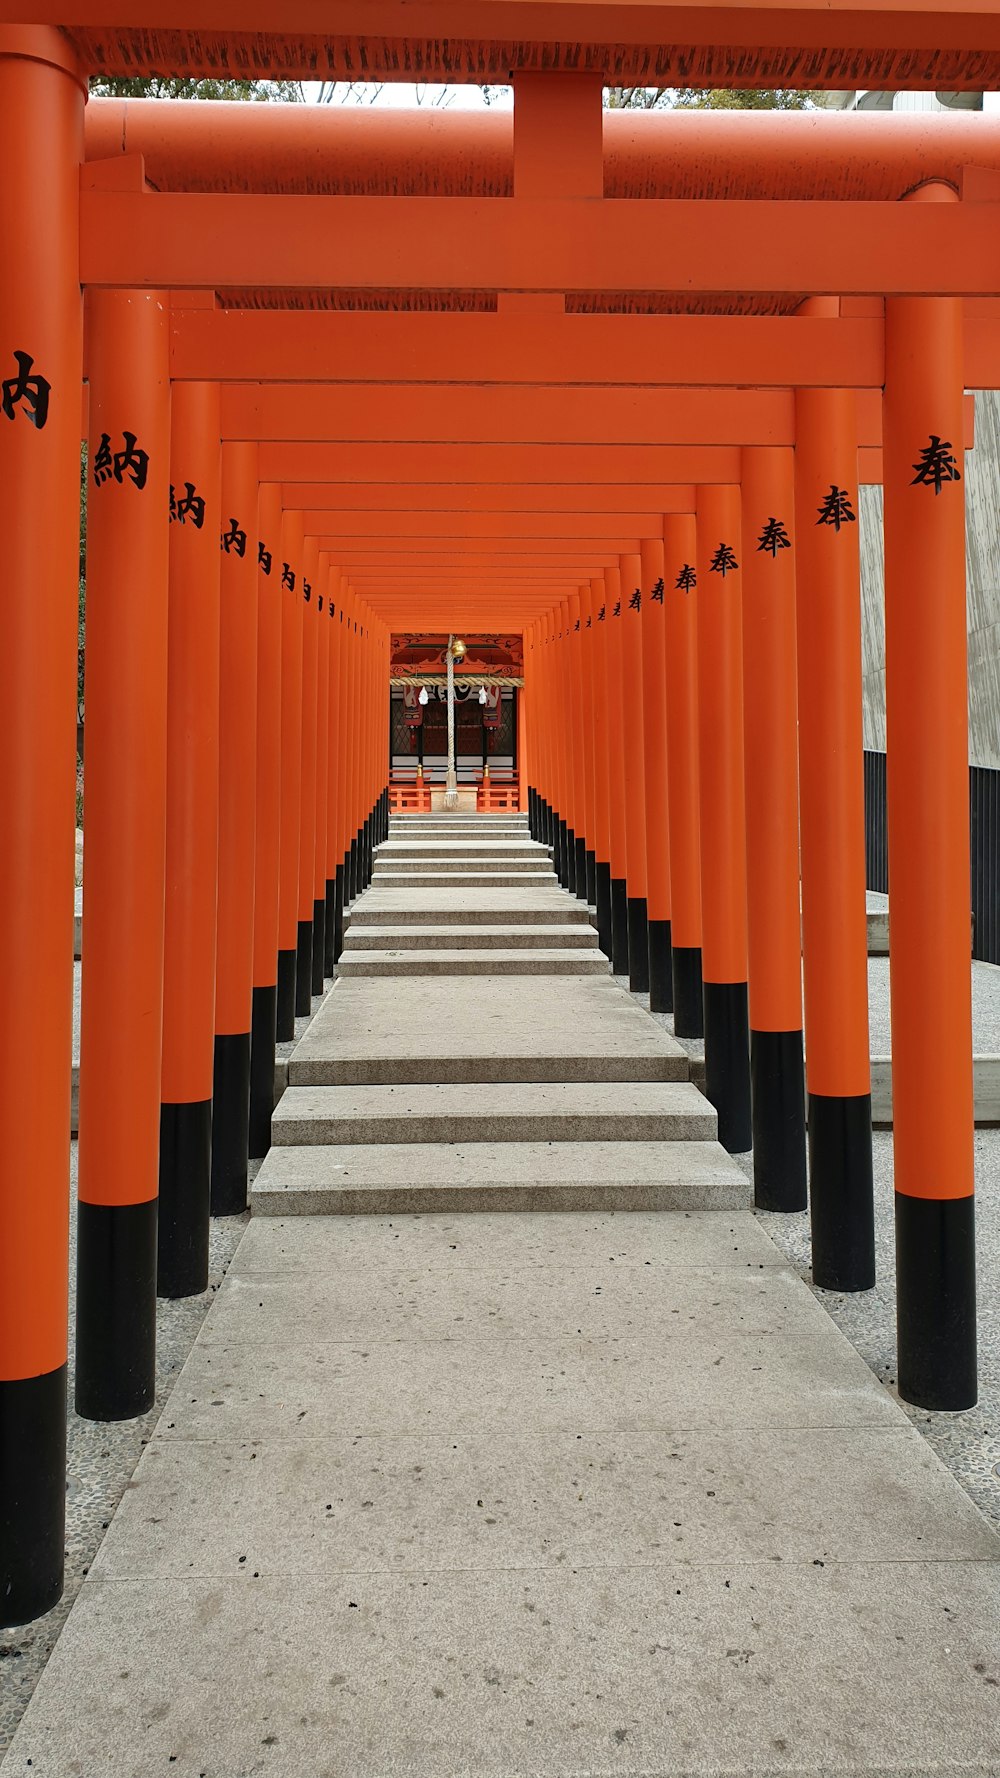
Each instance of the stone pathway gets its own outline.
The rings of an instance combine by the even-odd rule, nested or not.
[[[340,981],[292,1057],[273,1150],[256,1180],[251,1224],[83,1587],[2,1769],[34,1778],[244,1777],[581,1777],[928,1778],[1000,1769],[999,1540],[753,1217],[744,1174],[713,1140],[713,1114],[687,1078],[686,1054],[606,973],[528,977],[511,969],[510,927],[577,925],[579,916],[538,852],[520,882],[502,857],[448,858],[447,885],[420,883],[427,861],[397,854],[351,915],[351,958],[366,952],[358,933],[382,930],[376,956],[493,951],[472,973],[351,974]],[[495,929],[485,945],[453,942],[472,927]],[[427,945],[396,942],[419,925]]]

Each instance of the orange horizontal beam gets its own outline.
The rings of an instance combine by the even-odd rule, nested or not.
[[[277,443],[264,441],[259,451],[259,472],[261,481],[314,481],[351,485],[395,479],[409,484],[446,483],[450,485],[521,484],[528,482],[639,486],[661,486],[677,483],[738,481],[741,473],[741,453],[737,447],[643,447],[499,445],[376,445],[294,441]]]
[[[690,388],[642,389],[551,387],[367,385],[354,383],[337,386],[291,384],[225,385],[220,408],[223,439],[382,443],[642,446],[671,445],[785,445],[795,442],[794,396],[792,390]],[[868,390],[858,394],[859,441],[867,446],[881,443],[882,406],[880,393]]]
[[[488,484],[522,484],[536,476],[540,482],[572,484],[578,487],[591,483],[605,490],[614,484],[647,490],[679,483],[738,483],[741,475],[741,451],[736,447],[706,447],[484,446],[376,446],[290,442],[276,444],[264,442],[259,451],[259,479],[278,482],[320,481],[335,485],[380,482],[394,475],[410,485],[427,484],[469,485],[473,490]],[[859,478],[864,483],[882,482],[882,450],[872,448],[859,451]]]
[[[170,365],[173,378],[224,381],[531,384],[744,385],[751,379],[755,387],[881,387],[884,381],[883,329],[881,319],[768,316],[395,313],[172,309],[170,320]],[[979,329],[1000,377],[1000,326]]]
[[[476,547],[532,544],[546,548],[554,543],[564,548],[568,540],[594,541],[623,553],[634,549],[636,538],[662,536],[663,509],[644,513],[567,513],[556,510],[545,513],[445,512],[386,512],[374,516],[371,512],[307,510],[303,514],[306,535],[320,534],[320,549],[335,551],[342,545],[355,550],[395,546],[424,550],[467,543]]]
[[[494,199],[161,193],[88,189],[81,191],[81,280],[85,285],[204,289],[253,287],[447,290],[656,291],[715,293],[995,294],[1000,288],[1000,229],[992,202],[925,205],[861,201],[713,200]]]
[[[340,519],[371,522],[373,513],[404,522],[407,515],[418,515],[421,523],[433,524],[437,515],[449,521],[489,524],[491,519],[505,524],[508,519],[547,522],[551,515],[558,514],[586,522],[609,511],[630,515],[628,525],[641,535],[641,523],[649,513],[689,512],[694,510],[694,488],[689,485],[671,486],[534,483],[495,485],[486,484],[378,482],[354,483],[347,489],[336,483],[291,481],[282,484],[282,505],[309,513],[322,513],[324,528],[336,530]]]
[[[565,550],[557,554],[545,555],[509,550],[456,552],[451,550],[417,556],[402,551],[364,552],[339,548],[335,551],[337,564],[355,580],[377,575],[383,579],[388,572],[417,577],[432,577],[451,571],[467,574],[487,569],[514,575],[561,574],[586,578],[618,563],[620,555],[631,552],[626,548],[612,550],[582,545],[579,551]]]

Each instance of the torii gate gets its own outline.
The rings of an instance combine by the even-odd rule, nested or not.
[[[362,885],[386,815],[383,705],[388,628],[487,621],[526,629],[531,816],[572,888],[594,892],[614,959],[674,998],[679,1024],[705,1009],[708,1080],[734,1147],[748,1119],[748,982],[763,1203],[799,1202],[804,1175],[799,959],[798,762],[816,1281],[854,1289],[871,1284],[871,1181],[863,886],[856,518],[859,470],[885,486],[895,1115],[901,1392],[929,1406],[966,1406],[975,1393],[965,694],[963,387],[996,384],[998,135],[960,119],[907,133],[913,159],[819,195],[831,119],[767,119],[764,196],[732,195],[733,119],[648,119],[649,141],[687,140],[707,168],[708,190],[606,195],[601,80],[739,79],[962,86],[997,84],[1000,23],[986,5],[745,8],[691,5],[369,4],[331,40],[319,0],[242,4],[216,0],[203,32],[150,28],[147,5],[79,3],[0,30],[0,214],[13,255],[0,292],[0,526],[9,606],[0,703],[9,759],[7,868],[0,885],[8,1110],[0,1202],[0,1511],[20,1534],[0,1622],[35,1616],[59,1596],[62,1567],[69,1012],[81,286],[88,288],[89,513],[87,957],[82,1054],[78,1409],[100,1419],[133,1415],[151,1399],[159,1187],[161,1289],[198,1289],[210,1210],[239,1208],[251,1119],[272,1090],[274,1033],[336,962],[338,911]],[[90,68],[352,72],[360,59],[398,75],[515,71],[515,126],[483,119],[495,185],[419,149],[425,121],[385,120],[385,132],[440,196],[379,195],[150,189],[141,136],[85,139],[82,76]],[[241,177],[253,181],[274,131],[353,133],[371,155],[369,121],[245,109],[239,117]],[[398,315],[289,312],[301,292],[394,293],[499,312]],[[156,119],[168,157],[190,155],[205,116],[177,106]],[[217,311],[217,291],[278,291],[279,313]],[[625,191],[648,122],[632,118],[619,133]],[[33,1057],[34,1120],[13,1096],[23,1052]],[[722,309],[774,303],[791,314],[655,313],[665,305]],[[796,157],[804,190],[780,183],[789,142],[821,145]],[[652,314],[585,313],[603,302],[643,304]]]

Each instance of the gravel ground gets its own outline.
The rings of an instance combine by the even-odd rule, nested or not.
[[[26,1627],[0,1631],[0,1759],[10,1741],[117,1506],[127,1486],[228,1267],[250,1216],[213,1219],[210,1226],[209,1288],[202,1296],[157,1303],[157,1385],[155,1406],[140,1419],[104,1424],[79,1419],[73,1411],[74,1371],[72,1340],[75,1306],[77,1142],[71,1144],[70,1354],[68,1392],[66,1567],[65,1591],[57,1608]],[[301,1037],[310,1020],[296,1020],[296,1042]],[[278,1045],[279,1056],[286,1058],[295,1044]],[[260,1163],[251,1163],[252,1178]]]

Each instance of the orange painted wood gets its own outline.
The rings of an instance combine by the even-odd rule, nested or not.
[[[81,281],[86,285],[206,289],[272,285],[279,265],[282,287],[389,288],[588,291],[605,289],[611,264],[617,289],[796,294],[848,285],[854,294],[994,294],[1000,287],[1000,234],[992,205],[912,206],[878,201],[714,200],[487,199],[137,193],[81,190]],[[845,281],[843,241],[851,242],[851,277]]]
[[[856,449],[853,398],[847,393],[802,390],[797,397],[798,439],[796,450],[797,634],[799,706],[799,760],[803,953],[807,1082],[809,1092],[834,1096],[863,1096],[870,1091],[867,942],[865,885],[860,582],[857,522],[818,524],[818,516],[833,486],[843,490],[857,515]]]
[[[279,384],[230,384],[222,389],[222,438],[321,442],[553,445],[624,447],[794,443],[794,405],[791,391],[750,388],[587,389],[549,384],[519,388],[502,385]],[[858,396],[859,443],[875,446],[881,443],[881,398],[871,389]]]

